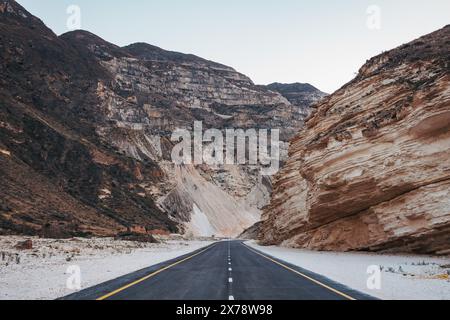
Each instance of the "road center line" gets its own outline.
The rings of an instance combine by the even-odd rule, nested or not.
[[[229,241],[228,244],[228,270],[229,274],[228,283],[229,283],[228,288],[229,300],[231,301],[235,300],[233,294],[233,280],[232,276],[231,259],[231,241]]]

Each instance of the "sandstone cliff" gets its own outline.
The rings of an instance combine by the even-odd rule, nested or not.
[[[450,25],[438,31],[373,58],[364,65],[355,79],[317,105],[317,110],[308,120],[304,129],[292,140],[287,164],[276,178],[271,203],[264,211],[259,238],[263,244],[281,244],[288,246],[320,250],[353,250],[398,251],[446,254],[450,251]]]

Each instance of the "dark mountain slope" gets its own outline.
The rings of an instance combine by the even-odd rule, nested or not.
[[[0,67],[0,143],[2,162],[2,205],[0,213],[0,233],[17,232],[33,233],[40,232],[45,225],[55,223],[67,234],[91,233],[112,235],[119,231],[136,227],[151,230],[159,229],[172,232],[176,230],[176,225],[156,207],[152,199],[138,196],[144,173],[147,180],[159,180],[162,174],[157,164],[150,162],[144,164],[123,156],[107,145],[101,144],[95,132],[96,122],[103,121],[96,109],[98,103],[96,92],[99,80],[106,81],[111,77],[94,56],[77,49],[74,45],[57,37],[38,19],[34,17],[14,1],[2,1],[0,8],[0,35],[2,42],[0,49],[1,62]],[[22,195],[15,192],[20,186],[27,186]]]

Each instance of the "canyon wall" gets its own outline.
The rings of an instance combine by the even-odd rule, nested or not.
[[[438,31],[373,58],[364,65],[355,79],[315,106],[316,110],[308,120],[305,126],[291,142],[287,164],[275,179],[271,204],[265,208],[258,238],[265,245],[275,244],[308,249],[341,251],[360,250],[449,254],[450,250],[450,25]]]
[[[179,167],[171,162],[171,151],[174,144],[170,138],[175,129],[192,129],[195,121],[202,121],[204,128],[281,129],[282,148],[287,150],[287,142],[303,124],[309,105],[321,97],[317,89],[305,91],[306,102],[292,103],[280,93],[255,84],[246,76],[227,66],[191,55],[168,51],[148,44],[139,43],[120,48],[86,31],[76,31],[57,36],[40,21],[13,0],[0,0],[0,104],[0,171],[2,182],[0,189],[0,233],[36,234],[48,230],[55,235],[112,235],[125,230],[155,233],[184,232],[195,235],[236,235],[260,219],[260,209],[268,203],[271,184],[268,178],[260,175],[258,166],[224,166],[213,168],[204,165]]]

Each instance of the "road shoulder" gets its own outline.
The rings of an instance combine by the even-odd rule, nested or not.
[[[337,295],[349,300],[377,300],[374,297],[362,292],[358,291],[324,276],[283,260],[275,256],[269,254],[263,250],[258,246],[251,242],[245,242],[241,244],[248,249],[256,253],[275,264],[294,273],[298,276],[303,278],[324,288],[329,291],[333,292]]]
[[[246,241],[246,245],[265,254],[306,270],[313,270],[317,274],[367,295],[386,300],[443,300],[450,290],[450,280],[446,275],[448,271],[444,267],[450,265],[450,259],[446,257],[437,257],[413,255],[395,255],[364,253],[347,253],[319,252],[273,246],[269,247],[259,246],[253,241]],[[369,273],[374,267],[378,267],[380,272],[380,288],[369,289],[367,283],[373,273]]]
[[[134,285],[134,284],[143,280],[156,273],[164,270],[198,255],[213,247],[218,242],[215,242],[191,252],[167,261],[162,262],[152,266],[139,270],[117,278],[91,287],[69,295],[58,299],[61,300],[101,300],[106,299],[111,295],[118,291],[124,290],[127,287]]]

